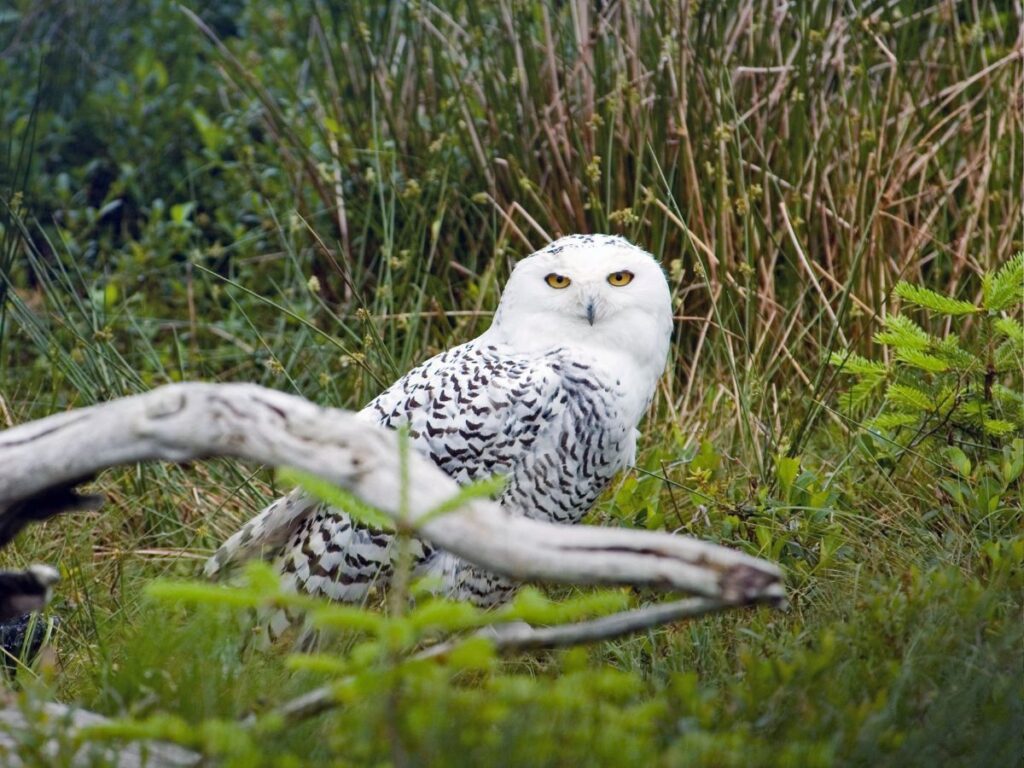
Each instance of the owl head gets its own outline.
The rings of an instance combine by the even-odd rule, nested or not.
[[[558,240],[517,263],[505,287],[492,327],[493,335],[521,352],[537,351],[558,346],[578,347],[635,366],[656,369],[656,377],[664,367],[672,328],[672,312],[670,292],[663,271],[652,255],[620,237],[605,235],[571,235]]]

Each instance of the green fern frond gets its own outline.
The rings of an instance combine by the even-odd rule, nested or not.
[[[1024,345],[1019,344],[1011,340],[1007,340],[996,349],[993,359],[995,369],[1000,372],[1021,372],[1024,368]]]
[[[908,318],[901,315],[890,315],[883,320],[887,330],[877,333],[874,337],[876,342],[896,348],[903,348],[924,350],[928,348],[933,340],[921,327]]]
[[[983,306],[990,311],[1001,311],[1024,303],[1024,251],[1018,253],[993,274],[986,274],[983,280]]]
[[[1010,434],[1018,429],[1017,425],[1007,420],[1001,419],[984,419],[982,423],[985,431],[990,434],[999,437]]]
[[[960,390],[952,386],[946,385],[941,388],[938,393],[933,399],[937,411],[942,412],[946,412],[955,407],[957,397],[960,392]]]
[[[894,293],[906,301],[934,312],[945,315],[958,316],[976,313],[981,310],[972,303],[948,297],[926,288],[901,281],[894,287]]]
[[[856,411],[868,402],[885,378],[879,375],[865,375],[839,397],[839,403],[842,410],[846,412]]]
[[[1003,405],[1015,406],[1024,409],[1024,393],[1016,389],[1000,384],[996,384],[993,388],[993,393],[996,400]]]
[[[852,389],[847,391],[843,392],[838,395],[837,402],[840,412],[849,414],[857,410],[861,406],[857,399],[853,394]]]
[[[999,317],[1024,301],[1024,254],[1019,254],[1000,269],[983,277],[984,308],[902,281],[894,289],[894,295],[925,310],[928,317],[963,317],[985,312],[980,326],[965,328],[965,339],[950,331],[941,337],[931,336],[923,326],[899,312],[883,319],[884,326],[873,339],[891,349],[892,362],[888,365],[845,351],[830,354],[829,364],[855,377],[853,385],[838,400],[846,411],[863,413],[876,402],[879,390],[884,390],[884,412],[865,423],[872,428],[886,431],[932,424],[932,420],[976,435],[978,430],[1003,441],[1024,431],[1024,387],[1020,386],[1024,367],[1024,323],[1015,317]],[[924,439],[937,443],[938,435],[927,434]]]
[[[1004,372],[1024,372],[1024,322],[1011,318],[998,318],[993,324],[994,333],[1005,338],[997,348],[994,355],[994,363],[997,370]]]
[[[988,412],[988,408],[985,402],[978,398],[968,400],[960,407],[958,412],[960,416],[969,421],[976,424],[980,424],[987,416]]]
[[[920,421],[920,417],[916,414],[910,413],[884,413],[872,419],[868,422],[868,426],[878,429],[891,430],[903,427],[916,427]]]
[[[979,368],[982,364],[981,360],[971,353],[961,347],[957,336],[951,335],[933,345],[932,353],[947,363],[949,367],[962,371]]]
[[[1024,393],[997,383],[993,388],[994,410],[1000,418],[1014,422],[1017,426],[1018,431],[1024,430]]]
[[[886,389],[886,399],[897,407],[919,411],[934,411],[936,406],[928,394],[912,386],[893,383]]]
[[[896,350],[895,355],[896,359],[907,364],[925,371],[936,373],[947,371],[950,367],[946,362],[935,356],[916,349],[908,349],[905,348]]]
[[[994,329],[1000,334],[1005,336],[1011,340],[1024,347],[1024,325],[1021,321],[1010,318],[999,318],[993,324]]]
[[[884,363],[869,360],[855,353],[845,353],[833,352],[828,359],[830,365],[840,368],[843,373],[864,376],[880,376],[886,373],[887,369]]]

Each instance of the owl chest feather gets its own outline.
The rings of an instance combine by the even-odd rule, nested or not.
[[[407,427],[413,446],[462,484],[499,474],[508,478],[501,499],[503,505],[534,518],[575,523],[587,511],[615,473],[632,460],[635,426],[624,416],[621,402],[625,395],[621,381],[603,373],[589,361],[577,359],[558,348],[537,359],[505,354],[499,347],[469,343],[436,358],[411,373],[367,407],[381,424],[394,428]]]

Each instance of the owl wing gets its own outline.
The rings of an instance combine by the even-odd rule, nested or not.
[[[412,446],[461,484],[498,474],[508,474],[540,442],[551,439],[546,433],[555,415],[566,406],[561,387],[560,364],[553,355],[534,360],[502,354],[496,347],[470,342],[429,359],[393,384],[360,412],[360,417],[389,428],[408,427]],[[344,511],[328,508],[298,489],[272,503],[231,536],[205,564],[204,573],[211,578],[230,565],[252,558],[282,551],[282,568],[310,592],[323,591],[336,599],[358,599],[366,582],[389,568],[389,536],[354,523]],[[424,542],[419,557],[428,558],[434,550]],[[344,572],[347,584],[338,586],[339,568]]]
[[[503,506],[535,519],[574,524],[590,508],[612,477],[634,459],[637,432],[633,423],[626,420],[618,404],[623,396],[622,382],[608,372],[566,356],[560,347],[540,355],[505,354],[497,347],[472,343],[435,359],[405,379],[368,406],[379,422],[393,428],[406,423],[414,446],[461,484],[498,474],[506,476],[506,485],[499,499]]]
[[[412,446],[461,484],[499,474],[510,474],[521,460],[550,438],[549,427],[566,405],[559,362],[553,355],[533,359],[502,354],[497,347],[470,342],[433,358],[401,379],[370,403],[362,413],[382,425],[393,429],[407,427]]]

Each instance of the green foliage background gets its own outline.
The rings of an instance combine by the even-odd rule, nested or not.
[[[189,467],[145,466],[108,472],[96,483],[109,500],[103,511],[34,527],[0,556],[6,564],[60,563],[58,665],[37,664],[9,685],[26,705],[52,695],[122,719],[103,739],[155,733],[243,765],[317,759],[366,764],[1019,765],[1024,751],[1021,474],[1024,467],[1020,257],[1024,235],[1024,81],[1019,10],[1007,3],[798,2],[784,8],[743,0],[667,3],[426,2],[282,3],[230,0],[192,5],[194,17],[167,0],[13,0],[0,9],[0,416],[5,426],[177,380],[255,381],[331,405],[356,408],[414,363],[482,331],[512,262],[560,233],[616,231],[647,247],[665,264],[679,312],[672,361],[644,430],[637,470],[619,479],[588,522],[685,532],[779,561],[787,570],[792,606],[714,616],[587,649],[498,659],[482,648],[439,663],[403,660],[423,637],[386,609],[385,631],[336,630],[325,642],[323,666],[290,662],[287,648],[261,652],[249,640],[245,611],[192,595],[146,596],[154,579],[193,579],[202,558],[281,486],[268,472],[217,461]],[[240,723],[327,679],[341,680],[342,708],[304,724]],[[548,595],[568,611],[587,591],[559,589]],[[25,733],[23,757],[41,759],[35,735]],[[435,634],[458,626],[458,615],[443,613]]]

